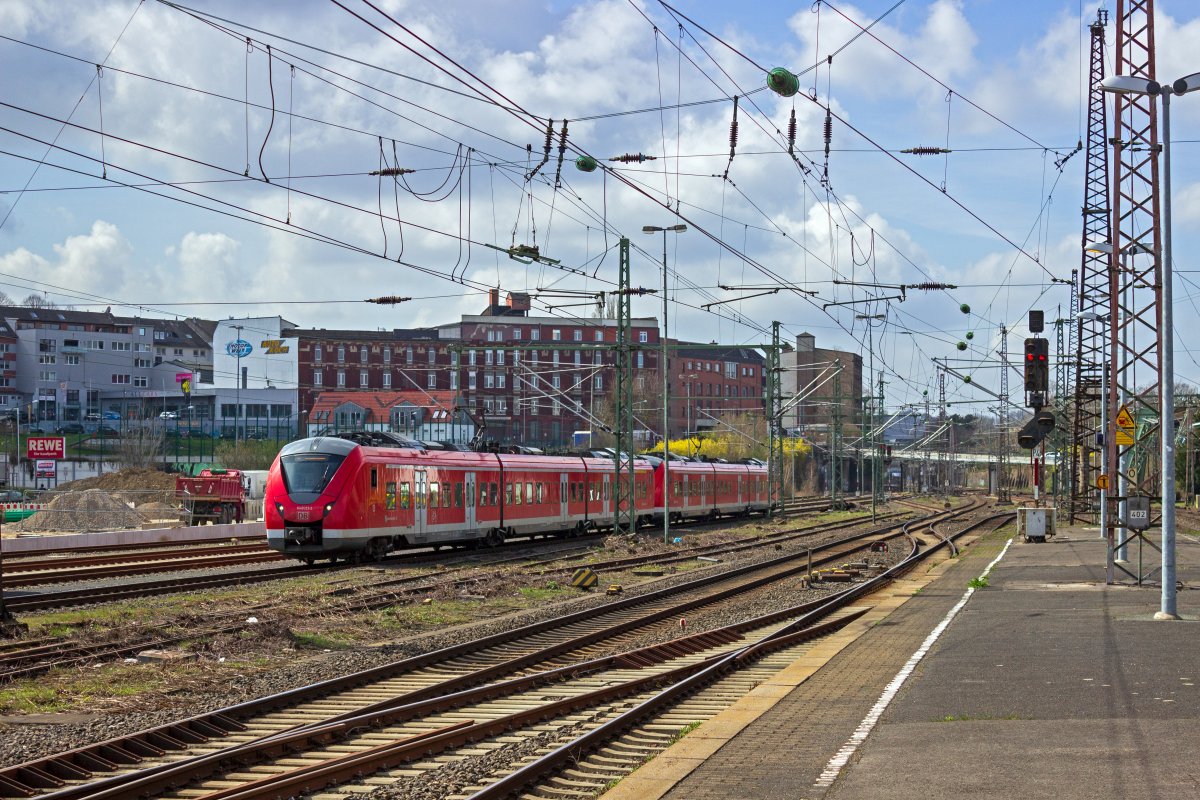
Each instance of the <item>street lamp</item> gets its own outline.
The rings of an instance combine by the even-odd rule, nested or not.
[[[644,226],[642,232],[650,234],[661,232],[663,240],[663,258],[662,263],[663,285],[662,305],[663,315],[662,332],[660,340],[660,367],[662,374],[663,416],[662,414],[663,433],[664,507],[663,530],[664,544],[669,542],[670,494],[671,484],[669,478],[669,383],[667,350],[668,328],[668,305],[667,232],[683,233],[688,229],[683,223],[668,227]]]
[[[1185,76],[1167,84],[1126,76],[1111,76],[1101,81],[1101,88],[1112,93],[1162,97],[1163,134],[1162,139],[1163,166],[1162,215],[1163,225],[1162,258],[1160,273],[1162,286],[1160,301],[1161,325],[1159,334],[1161,363],[1165,378],[1161,377],[1162,405],[1160,412],[1162,530],[1162,586],[1160,611],[1155,614],[1155,619],[1179,619],[1176,602],[1176,540],[1174,454],[1174,417],[1173,318],[1170,131],[1170,99],[1172,95],[1182,95],[1200,89],[1200,72]]]

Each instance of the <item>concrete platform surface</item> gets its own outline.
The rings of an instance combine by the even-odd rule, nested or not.
[[[1182,621],[1153,621],[1160,604],[1160,587],[1104,586],[1102,568],[1105,549],[1094,532],[1076,528],[1046,544],[1014,544],[990,574],[988,587],[977,592],[916,670],[850,764],[826,795],[829,799],[877,798],[1024,797],[1087,798],[1200,798],[1200,549],[1194,538],[1181,536],[1178,546],[1179,576],[1186,586],[1177,594]],[[1146,549],[1146,561],[1159,555]]]
[[[826,663],[764,713],[710,747],[704,759],[686,767],[652,761],[615,787],[614,799],[635,796],[693,800],[730,797],[830,800],[980,798],[1200,798],[1200,545],[1194,537],[1179,536],[1178,563],[1180,621],[1154,621],[1160,588],[1104,585],[1105,546],[1094,529],[1067,528],[1049,542],[1035,545],[992,535],[896,592],[898,606],[850,643],[840,645]],[[1002,552],[983,586],[967,595],[968,583]],[[929,634],[952,615],[936,640]],[[929,651],[913,665],[914,653],[924,646]],[[1158,552],[1146,548],[1144,560],[1158,559]],[[897,674],[908,675],[896,690]]]

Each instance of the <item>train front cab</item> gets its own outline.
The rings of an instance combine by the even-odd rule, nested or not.
[[[354,515],[353,476],[362,464],[361,448],[353,442],[334,438],[311,438],[290,443],[283,448],[269,472],[264,500],[264,514],[269,546],[283,554],[310,561],[324,557],[334,557],[358,550],[359,545],[346,539],[348,515]]]

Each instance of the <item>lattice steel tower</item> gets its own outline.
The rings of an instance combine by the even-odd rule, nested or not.
[[[1110,325],[1109,261],[1107,255],[1088,247],[1091,242],[1111,242],[1108,200],[1109,175],[1106,133],[1107,123],[1105,99],[1100,83],[1105,76],[1104,41],[1108,12],[1101,8],[1090,27],[1091,43],[1089,94],[1083,217],[1082,256],[1078,287],[1078,311],[1093,318],[1077,320],[1072,424],[1070,521],[1077,523],[1095,523],[1097,511],[1093,504],[1100,467],[1099,447],[1096,437],[1101,427],[1101,392],[1103,371],[1108,360],[1106,342]]]
[[[1119,446],[1114,435],[1106,439],[1109,465],[1118,475],[1119,495],[1155,497],[1158,493],[1162,466],[1158,458],[1162,385],[1159,333],[1161,326],[1161,244],[1160,223],[1158,101],[1157,95],[1114,94],[1112,213],[1112,252],[1109,257],[1109,302],[1114,311],[1109,332],[1110,380],[1108,399],[1110,418],[1115,420],[1119,396],[1137,422],[1132,444]],[[1154,0],[1117,0],[1116,75],[1155,80]],[[1142,584],[1154,571],[1150,560],[1131,553],[1129,563],[1117,563],[1113,552],[1127,541],[1139,546],[1149,543],[1140,532],[1111,531],[1107,579],[1112,582],[1124,576]],[[1109,496],[1109,520],[1119,519],[1116,497]]]

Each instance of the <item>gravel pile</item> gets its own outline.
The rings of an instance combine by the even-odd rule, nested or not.
[[[30,517],[7,527],[11,531],[26,532],[75,531],[79,532],[115,530],[141,527],[144,519],[139,513],[107,492],[99,489],[91,489],[82,491],[59,494],[52,499],[46,507]]]

